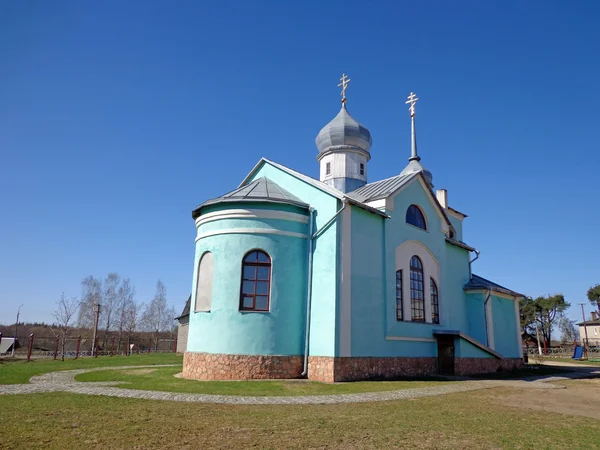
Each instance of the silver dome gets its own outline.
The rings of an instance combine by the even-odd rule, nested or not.
[[[432,178],[432,173],[423,167],[419,160],[421,158],[415,157],[417,158],[411,158],[408,165],[403,169],[400,175],[406,175],[417,172],[422,172],[426,180],[431,187],[433,187]]]
[[[318,134],[316,140],[316,144],[320,155],[326,152],[344,149],[362,150],[367,154],[368,158],[372,142],[371,136],[369,130],[354,119],[348,112],[344,102],[341,109],[334,119],[325,126]]]

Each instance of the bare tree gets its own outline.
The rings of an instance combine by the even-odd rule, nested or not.
[[[94,327],[95,321],[94,305],[99,305],[102,301],[102,296],[101,281],[90,275],[82,280],[82,298],[79,311],[78,322],[79,327],[91,329]]]
[[[158,350],[159,332],[170,331],[173,324],[173,319],[176,313],[173,307],[169,308],[167,306],[167,299],[166,288],[162,282],[163,281],[158,280],[155,295],[151,302],[146,307],[142,315],[142,323],[146,331],[151,331],[155,347]]]
[[[57,301],[57,309],[52,314],[57,322],[62,334],[61,355],[61,360],[64,361],[66,340],[69,329],[76,313],[79,307],[79,303],[76,297],[66,298],[63,292],[60,300]]]
[[[135,330],[137,319],[137,306],[134,300],[135,292],[135,288],[132,284],[130,278],[124,278],[117,292],[117,310],[115,311],[117,315],[118,343],[119,350],[121,346],[123,332],[129,329],[128,323],[133,317],[132,332]]]
[[[108,333],[113,325],[112,321],[115,309],[118,309],[118,292],[120,281],[120,277],[118,273],[110,272],[104,281],[103,298],[103,325],[105,329],[103,344],[105,347],[108,336]]]

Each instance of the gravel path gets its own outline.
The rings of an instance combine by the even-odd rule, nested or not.
[[[124,366],[62,371],[31,377],[31,384],[9,385],[0,385],[0,395],[23,394],[46,392],[66,392],[89,395],[188,402],[246,405],[329,404],[386,401],[425,397],[497,387],[517,387],[531,389],[559,389],[565,387],[555,385],[550,382],[576,378],[600,377],[600,368],[588,368],[551,377],[531,377],[519,380],[468,380],[436,386],[380,392],[370,392],[351,394],[299,396],[232,396],[151,391],[128,389],[113,387],[121,382],[76,382],[74,377],[83,373],[100,370],[116,370],[167,367],[176,365],[153,365],[151,366]]]

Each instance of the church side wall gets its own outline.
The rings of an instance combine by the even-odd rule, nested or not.
[[[488,345],[485,324],[485,311],[484,304],[486,296],[484,293],[474,292],[465,293],[467,313],[467,323],[466,332],[469,336],[485,345]]]
[[[341,220],[338,219],[314,241],[313,266],[312,299],[310,341],[310,354],[314,356],[335,356],[336,348],[337,319],[336,317],[341,275],[339,271],[338,246],[338,236]],[[335,198],[291,175],[266,163],[254,173],[252,180],[265,176],[313,207],[315,211],[315,220],[314,231],[319,230],[337,211],[341,206],[341,202]]]
[[[445,301],[442,306],[440,298],[440,306],[447,319],[444,325],[450,328],[457,329],[466,332],[469,326],[468,319],[468,309],[465,294],[464,287],[469,281],[469,251],[450,244],[445,243],[446,250],[445,254],[446,258],[442,268],[444,281],[445,297]],[[479,322],[479,326],[483,326],[483,322]]]
[[[515,304],[515,300],[497,296],[492,293],[491,299],[492,303],[492,311],[494,326],[494,342],[496,351],[506,358],[516,358],[521,357],[521,348],[520,331],[516,321]]]

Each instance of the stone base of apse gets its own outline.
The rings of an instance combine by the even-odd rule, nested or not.
[[[308,378],[315,381],[330,382],[353,381],[373,379],[390,379],[402,377],[434,376],[437,372],[437,358],[433,357],[329,357],[309,356],[308,373]]]
[[[184,353],[183,378],[203,380],[287,379],[300,378],[303,367],[303,356],[236,355],[188,352]],[[403,377],[433,376],[438,374],[437,357],[332,357],[308,356],[308,379],[313,381],[330,382],[356,381],[374,379],[393,379]],[[455,358],[455,375],[464,376],[514,370],[523,367],[523,360],[519,358],[498,359],[494,358]]]
[[[184,353],[183,372],[183,378],[202,380],[236,380],[259,379],[282,379],[299,378],[303,369],[303,360],[302,356],[242,355],[217,354],[190,352]]]
[[[523,367],[524,363],[522,358],[506,358],[502,359],[490,358],[456,358],[455,363],[455,375],[466,376],[470,375],[492,373],[502,371],[509,371],[519,369]]]

